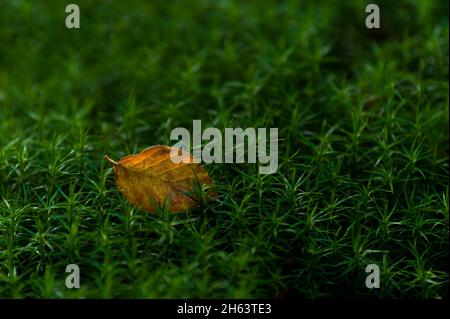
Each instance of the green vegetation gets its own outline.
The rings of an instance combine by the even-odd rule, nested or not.
[[[329,298],[336,297],[417,298],[448,298],[449,243],[448,124],[449,29],[447,1],[377,1],[381,9],[381,29],[368,29],[364,26],[366,1],[191,1],[77,1],[81,11],[81,29],[65,29],[65,3],[58,1],[18,1],[0,1],[0,298],[58,298],[275,297]],[[133,208],[116,189],[111,168],[103,159],[105,153],[116,159],[154,144],[170,144],[169,133],[174,127],[191,127],[193,118],[213,127],[279,127],[279,171],[272,175],[258,175],[256,164],[212,164],[205,166],[218,186],[219,198],[187,213],[152,215]],[[65,267],[72,262],[81,268],[81,289],[65,288]],[[366,264],[379,264],[381,272],[381,289],[366,289]]]

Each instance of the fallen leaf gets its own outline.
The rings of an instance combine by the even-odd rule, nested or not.
[[[169,210],[174,212],[181,211],[185,211],[198,205],[194,194],[196,181],[203,187],[213,187],[213,182],[204,168],[200,165],[194,162],[193,156],[187,152],[182,155],[189,157],[189,163],[174,163],[171,159],[170,155],[172,147],[161,145],[157,145],[145,149],[138,154],[126,156],[117,162],[105,155],[105,159],[112,164],[115,175],[116,186],[133,205],[143,210],[155,213],[158,210],[156,206],[161,207],[167,200]],[[211,191],[207,194],[214,195]]]

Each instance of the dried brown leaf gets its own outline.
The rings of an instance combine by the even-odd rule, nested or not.
[[[170,155],[172,147],[161,145],[156,145],[143,150],[140,154],[126,156],[117,162],[105,155],[105,159],[112,164],[115,175],[116,186],[134,206],[146,211],[153,212],[158,211],[156,206],[161,207],[167,200],[169,210],[174,212],[179,211],[185,211],[198,205],[195,196],[195,183],[198,182],[203,188],[213,188],[213,182],[204,168],[200,165],[194,162],[193,155],[186,153],[182,156],[189,156],[189,163],[174,163],[171,159]],[[213,195],[211,190],[208,194]]]

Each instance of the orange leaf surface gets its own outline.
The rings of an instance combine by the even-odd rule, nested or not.
[[[153,212],[158,211],[156,206],[161,207],[167,200],[169,210],[174,211],[184,211],[190,208],[197,206],[196,198],[194,198],[195,182],[197,181],[202,187],[213,186],[212,181],[205,169],[200,165],[194,162],[194,157],[186,152],[183,156],[189,156],[189,163],[176,163],[172,162],[170,155],[172,147],[160,145],[156,145],[143,150],[140,154],[126,156],[117,162],[105,155],[105,159],[111,163],[115,174],[116,186],[134,206],[146,211]]]

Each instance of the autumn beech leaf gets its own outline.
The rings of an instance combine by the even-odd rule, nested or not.
[[[213,186],[213,182],[204,168],[197,163],[195,163],[192,155],[172,147],[160,145],[156,145],[145,149],[138,154],[126,156],[117,162],[105,155],[105,159],[112,164],[115,175],[116,186],[133,205],[143,210],[155,213],[159,207],[161,207],[167,203],[169,210],[173,212],[185,211],[189,209],[197,206],[196,189],[196,185],[200,185],[202,189],[209,189],[208,195],[214,195]],[[178,163],[174,163],[171,158],[171,150],[179,151],[183,160]]]

